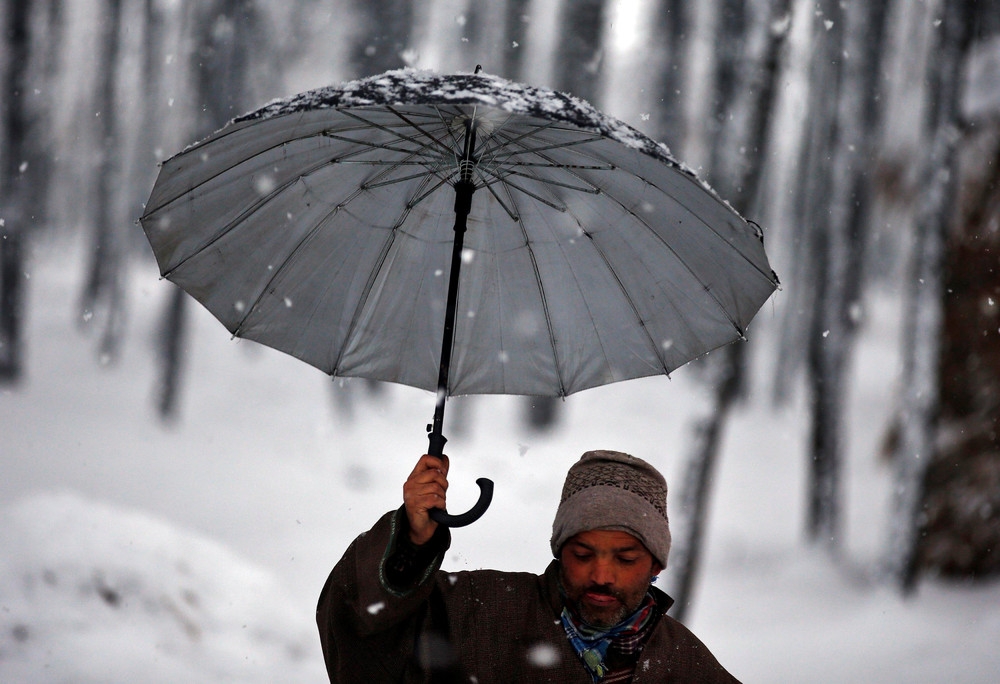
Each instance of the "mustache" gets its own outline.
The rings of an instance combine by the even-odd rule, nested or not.
[[[584,593],[589,593],[607,596],[614,598],[620,601],[624,601],[620,593],[615,591],[606,585],[591,584],[584,588]]]

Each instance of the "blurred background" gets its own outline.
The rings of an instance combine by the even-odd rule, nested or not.
[[[565,470],[587,448],[616,448],[650,459],[668,474],[674,547],[660,586],[676,598],[675,616],[688,622],[733,673],[744,681],[995,681],[1000,633],[1000,436],[1000,3],[986,0],[491,0],[285,0],[2,0],[0,25],[0,468],[0,680],[15,681],[324,681],[311,607],[327,574],[351,539],[400,501],[400,485],[423,448],[433,397],[417,390],[336,379],[249,342],[237,342],[182,292],[159,277],[137,220],[162,160],[268,100],[398,67],[488,73],[576,94],[660,141],[764,231],[766,248],[784,287],[763,307],[744,342],[719,350],[666,378],[628,382],[561,400],[459,397],[448,411],[454,473],[497,479],[497,502],[481,523],[457,534],[447,566],[542,571],[547,561],[548,530]]]

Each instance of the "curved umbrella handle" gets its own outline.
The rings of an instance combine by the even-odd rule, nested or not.
[[[442,509],[432,509],[429,513],[430,518],[439,524],[448,527],[464,527],[478,520],[485,512],[492,502],[494,485],[493,481],[487,478],[480,478],[475,481],[480,489],[480,496],[475,505],[468,511],[462,514],[454,515],[448,513]]]

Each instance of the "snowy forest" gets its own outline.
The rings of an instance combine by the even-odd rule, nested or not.
[[[579,96],[665,144],[737,210],[763,228],[766,249],[783,285],[754,321],[746,342],[733,344],[694,362],[670,384],[689,383],[699,398],[676,427],[670,501],[675,546],[661,586],[676,599],[675,618],[693,618],[708,587],[702,573],[720,493],[715,485],[733,418],[748,408],[778,414],[797,402],[801,422],[793,450],[804,479],[795,497],[798,546],[836,574],[850,576],[846,456],[858,431],[850,419],[860,340],[889,306],[900,321],[887,368],[867,380],[886,389],[886,420],[875,427],[875,447],[861,455],[889,474],[889,505],[867,575],[904,605],[920,601],[925,582],[972,590],[996,586],[1000,568],[1000,4],[987,0],[496,0],[284,0],[3,0],[0,60],[0,392],[5,410],[26,399],[43,369],[32,364],[41,341],[31,335],[39,261],[58,254],[57,270],[75,275],[57,313],[72,331],[63,343],[82,349],[100,374],[116,374],[135,338],[152,338],[147,361],[154,370],[138,396],[153,396],[136,414],[156,428],[182,434],[197,410],[196,304],[178,288],[150,277],[151,254],[137,222],[162,161],[269,99],[404,67],[448,72],[485,72]],[[312,376],[331,412],[344,417],[392,410],[391,389]],[[573,405],[569,401],[517,398],[518,430],[528,435],[558,435]],[[13,413],[0,417],[1,464],[14,473],[7,454],[28,455],[32,441],[12,424]],[[29,632],[16,626],[0,636],[0,672],[29,648]],[[0,505],[16,501],[21,485],[15,476],[0,492]],[[163,288],[152,312],[136,288]],[[64,365],[66,385],[92,371]]]

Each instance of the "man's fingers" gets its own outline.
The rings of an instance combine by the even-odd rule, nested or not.
[[[415,476],[423,472],[428,471],[441,472],[446,478],[449,468],[449,461],[447,456],[436,457],[429,455],[423,455],[418,461],[411,473],[411,477]]]
[[[410,489],[421,488],[429,486],[435,487],[440,489],[442,493],[446,491],[449,485],[447,478],[440,470],[423,470],[421,471],[415,471],[408,479],[404,485],[404,489]]]
[[[442,499],[446,496],[447,486],[447,482],[431,481],[425,482],[410,482],[403,494],[407,494],[414,499],[432,495]]]
[[[429,511],[436,508],[444,509],[446,505],[446,494],[448,486],[447,474],[449,465],[448,458],[444,456],[437,457],[425,454],[420,458],[403,486],[404,503],[410,526],[410,540],[417,544],[423,544],[432,536],[437,526],[429,517]]]

